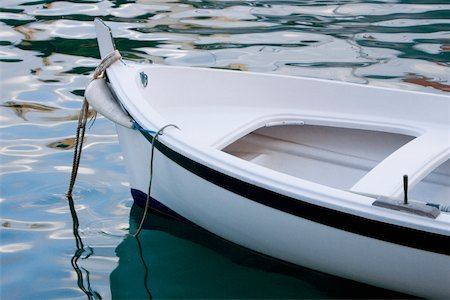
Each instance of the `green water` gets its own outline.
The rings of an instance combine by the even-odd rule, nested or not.
[[[254,253],[220,239],[195,227],[155,215],[149,216],[138,240],[130,236],[139,223],[142,210],[133,206],[122,158],[113,124],[100,116],[88,131],[73,202],[77,214],[75,219],[65,195],[70,175],[76,121],[84,90],[99,59],[92,20],[100,16],[112,29],[118,48],[126,59],[173,65],[209,67],[314,77],[434,93],[450,92],[450,3],[446,1],[236,1],[166,0],[107,1],[81,0],[65,1],[1,0],[0,6],[0,299],[68,299],[225,298],[303,299],[308,298],[400,298],[406,296],[282,263]]]

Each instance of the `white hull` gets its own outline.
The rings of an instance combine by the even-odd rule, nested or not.
[[[439,254],[387,242],[338,229],[291,215],[247,199],[218,186],[186,170],[157,151],[155,158],[155,175],[152,190],[152,197],[190,221],[223,238],[258,252],[295,264],[330,274],[380,287],[418,296],[437,298],[447,298],[450,293],[449,279],[450,275],[450,259],[448,255]],[[138,132],[118,127],[119,136],[131,178],[136,178],[132,185],[136,189],[140,182],[148,182],[151,144]]]
[[[409,174],[412,197],[444,206],[450,204],[450,113],[450,98],[445,96],[406,92],[319,80],[226,71],[139,65],[130,63],[117,62],[107,70],[114,94],[133,119],[146,130],[156,131],[168,124],[175,124],[178,128],[168,127],[156,143],[151,197],[188,220],[223,238],[253,250],[288,262],[334,275],[409,294],[432,298],[450,298],[450,214],[443,212],[432,218],[371,205],[380,196],[402,199],[402,175]],[[118,126],[118,132],[130,178],[131,187],[142,200],[149,189],[151,138],[148,133]],[[98,22],[100,49],[103,57],[113,50],[112,41]]]

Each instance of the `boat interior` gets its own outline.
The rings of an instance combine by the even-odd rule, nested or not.
[[[420,167],[421,153],[416,152],[427,139],[401,134],[379,131],[311,125],[281,125],[259,128],[246,135],[225,147],[222,151],[250,162],[296,177],[340,189],[369,194],[401,198],[403,194],[399,195],[398,190],[402,190],[402,175],[392,179],[390,169],[397,167],[402,168],[408,166],[404,171],[413,170],[409,167]],[[450,205],[450,161],[447,156],[447,159],[413,182],[409,189],[409,198],[418,201],[443,205]],[[406,153],[410,151],[415,152],[416,158]],[[390,172],[383,176],[382,172]],[[403,174],[400,169],[397,174]],[[404,157],[402,161],[398,156]]]
[[[409,130],[401,125],[384,125],[369,115],[346,115],[330,112],[319,114],[293,108],[240,107],[236,108],[222,107],[215,109],[205,106],[161,106],[156,107],[169,123],[177,124],[187,137],[193,141],[219,150],[252,163],[302,179],[343,190],[361,194],[399,199],[403,198],[403,178],[405,174],[409,176],[408,195],[410,199],[426,203],[431,203],[450,207],[450,137],[446,127],[426,127],[422,130]],[[391,118],[387,124],[395,124]]]

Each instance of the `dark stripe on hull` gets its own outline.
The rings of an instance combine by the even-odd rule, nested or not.
[[[427,232],[370,219],[320,206],[306,202],[257,186],[251,184],[227,175],[199,163],[173,150],[157,140],[155,146],[164,156],[190,172],[208,181],[229,191],[256,202],[280,211],[315,222],[342,230],[388,242],[394,243],[405,246],[447,255],[450,255],[450,236]],[[147,132],[141,132],[151,144],[152,138]]]
[[[156,212],[161,214],[187,223],[191,223],[190,221],[185,218],[169,208],[157,200],[153,198],[150,198],[149,209]],[[146,205],[147,198],[147,194],[139,190],[135,189],[131,189],[131,193],[134,201],[137,205],[144,209]]]

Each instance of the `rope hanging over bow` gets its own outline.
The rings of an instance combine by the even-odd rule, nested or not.
[[[85,95],[81,110],[79,115],[75,141],[73,161],[71,177],[67,194],[68,199],[72,199],[72,194],[79,168],[84,139],[89,111],[89,103]],[[148,134],[152,137],[152,144],[150,156],[150,168],[148,192],[143,215],[138,229],[132,236],[137,237],[143,229],[145,218],[150,208],[150,204],[153,175],[153,166],[155,147],[159,136],[162,135],[164,130],[168,127],[173,127],[177,128],[179,127],[173,124],[168,124],[164,126],[157,131],[149,130],[142,128],[135,120],[130,120],[130,126],[125,127],[140,131],[141,133]],[[117,61],[121,59],[120,53],[116,50],[104,58],[95,70],[91,82],[104,76],[106,69]],[[111,120],[114,121],[117,123],[117,120]]]
[[[86,128],[86,125],[89,113],[89,104],[85,96],[81,109],[78,120],[78,124],[76,134],[73,159],[72,170],[67,196],[72,198],[72,194],[78,172],[83,145]],[[105,72],[107,68],[117,61],[121,59],[120,52],[116,50],[110,54],[103,59],[97,67],[94,72],[92,80],[103,77]]]

